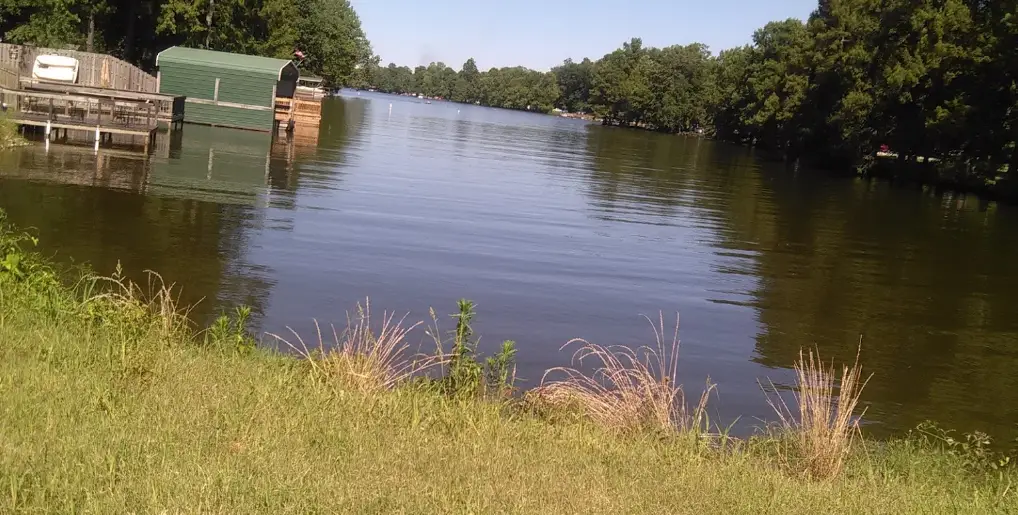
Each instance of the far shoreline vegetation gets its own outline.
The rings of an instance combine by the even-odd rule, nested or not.
[[[694,133],[756,147],[762,155],[811,168],[873,176],[976,193],[991,199],[1018,201],[1018,18],[1013,1],[975,2],[964,0],[867,2],[821,0],[806,22],[794,19],[772,22],[754,32],[751,44],[714,53],[700,43],[651,48],[636,37],[600,59],[567,60],[547,73],[516,66],[481,71],[471,58],[458,71],[439,61],[414,68],[380,63],[349,0],[218,0],[209,3],[186,0],[66,0],[59,2],[11,0],[0,5],[0,27],[5,41],[110,53],[150,70],[160,49],[179,45],[300,60],[303,71],[323,77],[328,86],[417,94],[471,104],[541,112],[560,111],[598,118],[604,124],[674,133]]]
[[[482,358],[472,329],[475,307],[464,299],[450,319],[434,315],[421,322],[379,311],[366,302],[347,315],[346,327],[321,327],[316,334],[257,337],[248,328],[250,311],[242,306],[226,312],[207,328],[195,327],[172,287],[152,273],[145,284],[134,283],[118,268],[109,278],[79,269],[63,270],[33,251],[37,239],[9,225],[0,210],[0,395],[5,399],[5,416],[0,418],[5,445],[0,448],[0,511],[173,512],[402,512],[567,513],[815,513],[817,506],[854,513],[1013,513],[1018,507],[1016,456],[981,433],[957,436],[928,423],[886,442],[869,439],[859,426],[867,377],[857,363],[838,368],[808,351],[796,362],[794,395],[765,382],[761,387],[778,421],[748,438],[734,438],[725,422],[710,418],[713,386],[708,382],[702,392],[677,374],[677,327],[656,316],[648,349],[623,349],[575,340],[563,348],[585,362],[583,369],[554,368],[534,389],[520,393],[515,384],[516,345],[506,341],[494,354]],[[432,344],[412,346],[411,335],[423,333]]]
[[[810,167],[944,187],[996,199],[1018,202],[1018,14],[1013,3],[952,0],[937,2],[822,1],[806,22],[794,19],[772,22],[755,32],[750,45],[724,50],[715,55],[700,43],[649,48],[637,37],[597,60],[567,61],[545,73],[518,67],[480,71],[472,58],[457,71],[440,62],[412,69],[392,64],[381,68],[377,58],[358,69],[351,84],[391,93],[417,93],[464,103],[542,112],[554,109],[592,116],[606,125],[636,127],[668,133],[701,133],[718,139],[755,146],[773,158]]]

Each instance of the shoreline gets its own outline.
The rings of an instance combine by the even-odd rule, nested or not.
[[[0,389],[9,406],[0,426],[8,441],[0,453],[0,475],[12,492],[0,502],[0,511],[70,508],[92,511],[193,511],[368,511],[593,512],[733,512],[810,513],[820,504],[850,511],[905,513],[950,510],[975,513],[1005,512],[1018,508],[1018,500],[1009,485],[1018,478],[1012,465],[997,466],[1004,456],[979,445],[964,448],[947,444],[947,432],[928,426],[884,443],[859,437],[850,424],[841,427],[837,470],[818,469],[795,442],[807,435],[801,426],[785,426],[740,441],[698,416],[696,399],[686,398],[665,378],[640,375],[642,384],[658,394],[621,398],[595,392],[595,404],[587,403],[582,390],[545,389],[545,399],[512,395],[513,344],[494,356],[479,357],[470,328],[472,305],[461,301],[456,327],[438,361],[410,361],[414,375],[380,365],[377,342],[386,341],[413,354],[400,335],[411,326],[355,309],[354,323],[333,351],[319,352],[319,340],[287,338],[301,357],[286,356],[258,347],[246,328],[247,313],[241,307],[200,330],[185,321],[170,289],[146,291],[122,279],[88,276],[67,286],[49,262],[31,252],[32,241],[4,224],[0,214],[0,251],[21,257],[0,268]],[[644,402],[666,407],[664,418],[642,410],[627,410]],[[564,391],[567,403],[553,402]],[[350,341],[349,334],[371,336]],[[433,332],[450,335],[449,326]],[[669,402],[655,404],[659,393]]]
[[[983,200],[999,202],[1011,205],[1018,205],[1018,184],[1009,184],[1005,181],[987,181],[953,172],[949,169],[933,170],[933,177],[926,173],[916,171],[916,163],[910,163],[904,170],[897,166],[897,161],[876,157],[856,167],[835,166],[813,162],[806,167],[836,177],[850,176],[885,181],[895,187],[920,187],[933,189],[939,194],[945,193],[972,194]],[[695,136],[757,150],[765,154],[760,158],[773,162],[788,162],[766,148],[756,146],[747,141],[721,138],[711,134],[692,131],[662,131],[647,126],[618,124],[605,124],[604,120],[591,113],[549,112],[458,102],[437,97],[424,97],[432,101],[532,113],[582,121],[607,127],[643,131],[666,135]],[[418,98],[414,95],[365,90],[380,94],[411,98]]]

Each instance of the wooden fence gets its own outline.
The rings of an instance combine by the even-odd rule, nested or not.
[[[83,86],[153,93],[158,89],[156,77],[127,62],[108,55],[69,50],[46,48],[0,43],[0,68],[18,70],[22,77],[30,77],[35,58],[40,55],[60,55],[78,59],[79,67],[77,84]]]
[[[18,70],[12,67],[0,65],[0,88],[15,89],[19,88],[19,74]]]

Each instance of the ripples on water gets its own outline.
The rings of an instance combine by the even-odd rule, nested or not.
[[[36,227],[48,250],[110,270],[119,259],[130,270],[154,269],[184,286],[186,300],[204,299],[199,314],[242,301],[258,310],[264,331],[309,330],[311,318],[339,322],[357,301],[369,295],[376,309],[409,310],[422,319],[431,305],[440,313],[452,312],[459,297],[478,302],[477,330],[489,350],[504,338],[519,342],[520,375],[532,386],[546,368],[568,361],[558,346],[577,336],[598,343],[653,344],[653,333],[641,314],[682,312],[682,381],[696,389],[708,376],[719,385],[718,416],[750,427],[768,414],[756,380],[786,381],[799,348],[816,345],[827,359],[851,360],[862,334],[864,366],[875,375],[865,395],[874,432],[901,431],[928,417],[963,430],[982,429],[1003,437],[1015,434],[1018,351],[1017,216],[1014,210],[963,197],[941,196],[858,180],[830,179],[761,162],[748,150],[698,139],[592,126],[575,120],[452,104],[426,104],[398,97],[353,94],[327,102],[319,135],[274,142],[265,134],[192,126],[160,143],[151,159],[58,145],[25,149],[0,157],[0,204],[17,223]]]

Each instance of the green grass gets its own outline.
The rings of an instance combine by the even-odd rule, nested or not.
[[[29,143],[20,135],[18,125],[9,119],[6,114],[0,115],[0,150],[27,145]]]
[[[856,444],[839,477],[823,481],[810,480],[788,469],[782,454],[786,442],[778,437],[760,437],[719,450],[692,438],[655,431],[618,433],[578,418],[537,416],[515,404],[444,394],[441,389],[408,384],[384,392],[350,387],[302,361],[237,344],[232,336],[193,335],[165,321],[165,305],[144,305],[130,295],[84,295],[42,280],[34,282],[0,271],[0,505],[0,512],[81,513],[814,513],[821,511],[856,513],[1017,513],[1014,472],[969,467],[964,455],[951,454],[918,440]]]

